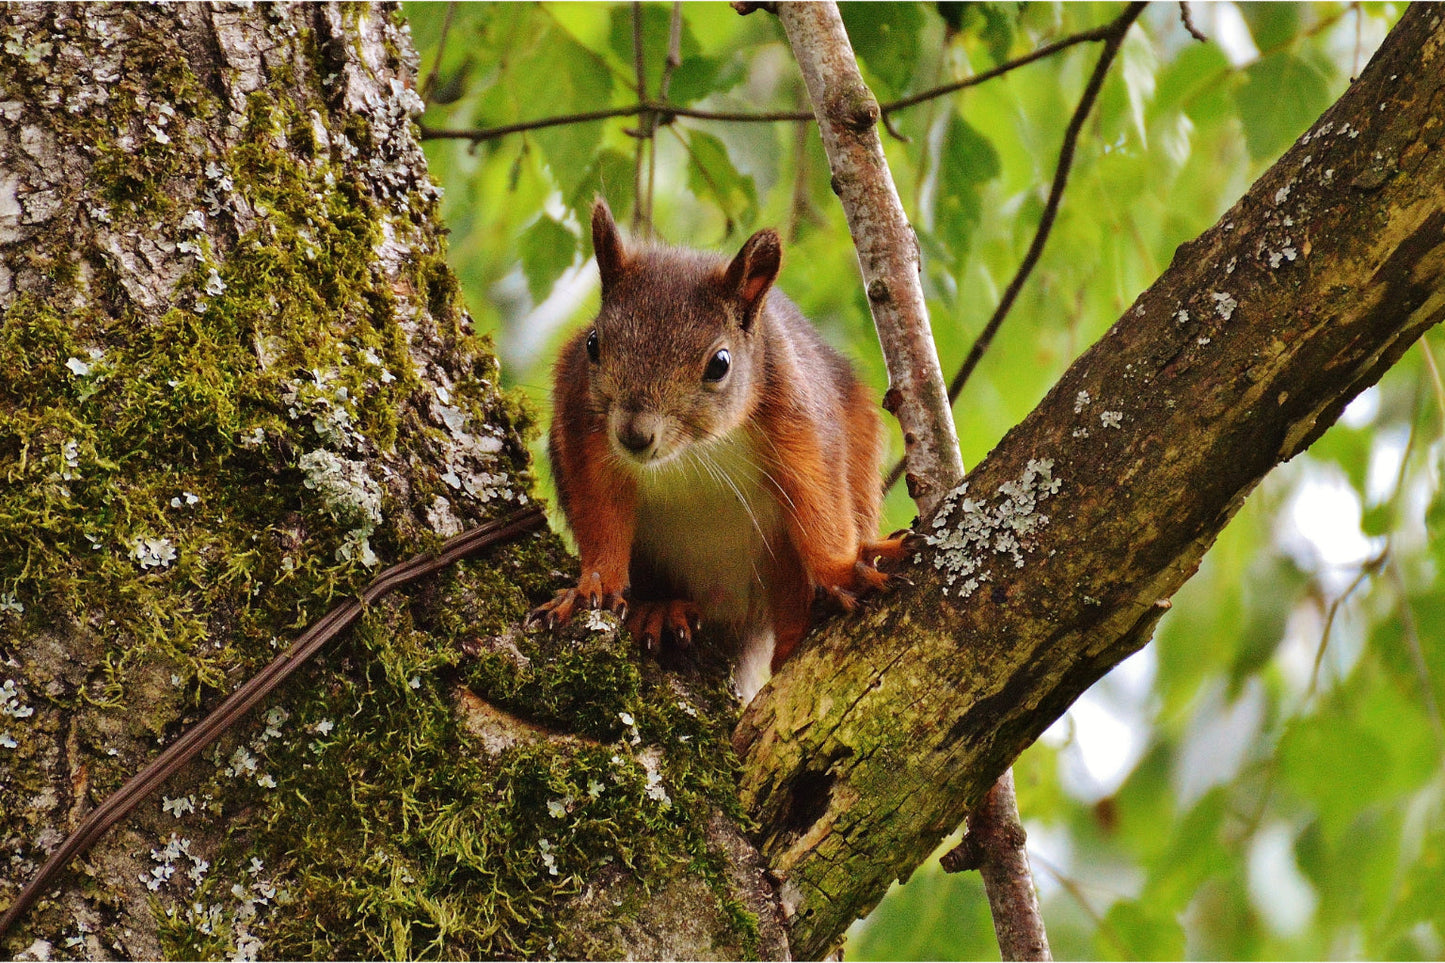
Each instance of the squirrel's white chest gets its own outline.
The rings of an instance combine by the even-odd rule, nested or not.
[[[779,489],[767,475],[764,462],[751,439],[741,430],[731,437],[689,449],[659,468],[644,472],[639,476],[637,525],[633,548],[700,608],[704,620],[740,625],[757,622],[763,614],[766,589],[785,535]]]

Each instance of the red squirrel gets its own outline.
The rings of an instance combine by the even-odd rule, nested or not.
[[[844,357],[828,346],[791,301],[773,286],[781,265],[781,242],[775,230],[757,231],[733,259],[673,246],[624,244],[607,204],[595,202],[591,228],[601,283],[601,307],[594,323],[565,344],[555,368],[549,454],[563,511],[576,540],[582,569],[578,583],[531,613],[552,627],[586,606],[616,611],[646,648],[655,651],[665,638],[686,646],[702,620],[722,624],[736,647],[735,685],[746,702],[793,652],[810,625],[815,596],[830,595],[850,611],[860,594],[889,580],[876,562],[902,556],[902,538],[876,540],[881,494],[882,424],[873,402]]]

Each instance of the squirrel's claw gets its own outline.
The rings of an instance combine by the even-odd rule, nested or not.
[[[600,575],[595,572],[581,578],[576,586],[559,591],[553,599],[535,608],[528,615],[524,623],[529,627],[541,623],[550,631],[565,623],[580,609],[603,610],[610,611],[625,619],[628,612],[628,588],[613,589],[603,585]]]
[[[858,594],[840,585],[819,585],[815,593],[818,599],[830,599],[844,611],[850,613],[855,611],[858,606]]]
[[[829,599],[845,612],[854,612],[860,604],[860,599],[872,592],[890,587],[898,583],[911,584],[908,580],[895,572],[916,548],[918,536],[911,532],[903,531],[877,541],[861,543],[852,562],[842,561],[820,573],[821,580],[814,592],[818,600]]]
[[[865,542],[860,545],[858,555],[859,562],[877,570],[889,571],[904,564],[910,554],[919,549],[923,537],[908,529],[896,531],[886,538],[871,542]]]
[[[665,636],[670,636],[677,645],[684,647],[692,645],[693,633],[701,627],[700,615],[694,602],[682,599],[666,601],[638,601],[626,621],[627,627],[649,653],[655,653],[660,649]]]

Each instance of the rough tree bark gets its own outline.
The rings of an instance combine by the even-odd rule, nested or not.
[[[922,530],[930,536],[911,586],[860,619],[830,624],[748,708],[734,739],[745,766],[744,798],[762,827],[764,856],[780,878],[794,951],[801,957],[825,952],[854,917],[874,906],[892,879],[909,874],[959,821],[1005,767],[1105,671],[1145,644],[1176,591],[1261,477],[1308,446],[1429,327],[1445,317],[1445,75],[1439,68],[1445,36],[1439,7],[1410,7],[1352,89],[1210,230],[1179,249],[1170,268],[970,475]]]
[[[714,673],[639,663],[608,617],[557,638],[520,633],[516,624],[568,565],[550,536],[529,539],[377,606],[354,635],[104,841],[0,943],[7,954],[190,955],[363,956],[657,956],[818,955],[932,849],[1018,752],[1108,667],[1145,643],[1162,607],[1260,476],[1310,442],[1445,309],[1440,15],[1412,7],[1353,90],[1214,228],[1181,250],[1173,267],[970,477],[969,490],[946,501],[913,587],[825,630],[751,707],[737,729],[741,768],[724,750],[734,719]],[[517,503],[527,489],[522,413],[497,393],[491,355],[470,336],[442,258],[433,192],[407,122],[410,44],[390,8],[6,6],[0,72],[0,446],[0,581],[7,747],[0,750],[0,900],[6,900],[84,811],[328,608],[366,582],[372,570]],[[742,826],[751,814],[778,891],[766,885]]]
[[[0,473],[0,685],[0,905],[6,904],[85,814],[337,602],[354,596],[378,569],[529,500],[524,413],[499,392],[491,347],[470,334],[444,254],[436,197],[412,128],[414,52],[395,6],[33,5],[0,10]],[[528,538],[373,606],[359,627],[99,842],[0,942],[0,955],[370,957],[786,955],[786,945],[741,823],[727,740],[736,713],[717,679],[641,667],[607,622],[564,639],[530,640],[515,627],[565,560],[554,537]]]

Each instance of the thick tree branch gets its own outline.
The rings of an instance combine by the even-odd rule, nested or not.
[[[748,709],[734,739],[744,759],[743,796],[761,825],[764,850],[781,879],[796,955],[825,953],[849,923],[874,905],[891,881],[912,871],[1018,754],[1109,668],[1145,644],[1168,602],[1261,477],[1317,439],[1357,393],[1376,381],[1423,331],[1445,318],[1445,156],[1439,119],[1445,107],[1445,26],[1432,6],[1408,9],[1362,77],[1212,229],[1180,248],[1170,268],[998,446],[925,527],[932,541],[907,587],[860,618],[826,625]],[[879,642],[907,637],[906,649]]]

